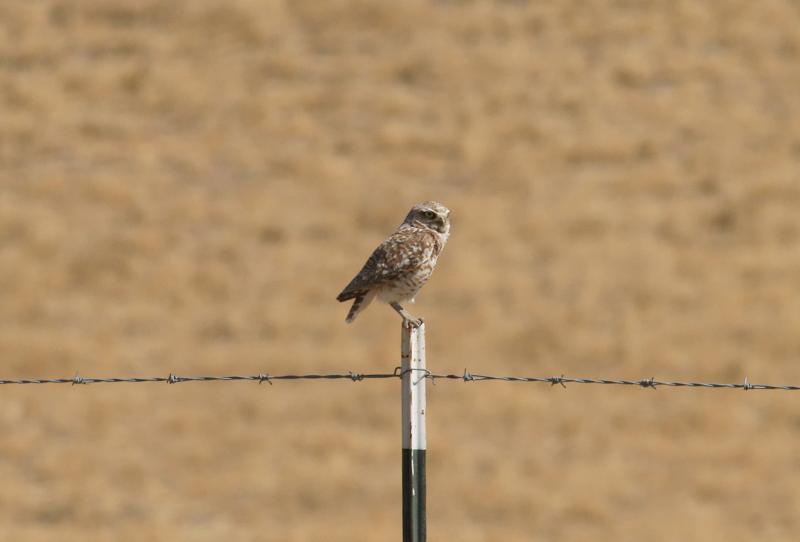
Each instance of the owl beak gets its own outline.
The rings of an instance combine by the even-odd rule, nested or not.
[[[437,230],[441,233],[444,233],[446,229],[446,221],[444,217],[440,216],[439,216],[437,220],[438,224]]]

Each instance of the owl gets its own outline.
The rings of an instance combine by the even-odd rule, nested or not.
[[[413,303],[417,293],[430,277],[436,265],[438,257],[446,244],[450,231],[450,210],[438,202],[428,201],[413,206],[400,226],[374,250],[363,267],[338,296],[337,300],[341,302],[354,299],[346,319],[349,324],[376,298],[390,305],[403,319],[404,325],[414,327],[421,325],[422,320],[411,315],[399,303],[409,301]]]

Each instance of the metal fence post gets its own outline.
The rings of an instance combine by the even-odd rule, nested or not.
[[[403,542],[424,542],[426,538],[426,430],[425,423],[426,401],[425,389],[426,379],[425,344],[425,327],[423,323],[417,328],[402,326],[401,345],[402,364],[401,394],[402,414],[402,488]]]

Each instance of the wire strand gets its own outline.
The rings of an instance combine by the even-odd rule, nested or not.
[[[217,375],[183,376],[171,373],[167,376],[133,377],[85,377],[78,374],[72,377],[52,378],[42,378],[0,379],[0,385],[57,384],[83,385],[117,383],[162,383],[175,384],[187,382],[223,382],[246,381],[272,384],[276,381],[293,380],[337,380],[357,382],[368,380],[392,379],[401,378],[410,371],[402,371],[399,367],[390,373],[358,373],[353,371],[333,373],[287,374],[273,375],[266,373],[250,375]],[[434,384],[439,380],[470,382],[480,382],[495,381],[517,383],[542,383],[564,387],[568,384],[590,384],[632,386],[654,389],[661,387],[705,389],[727,389],[800,391],[800,386],[750,383],[746,377],[743,383],[727,383],[657,380],[653,378],[634,380],[567,377],[563,375],[546,377],[503,375],[492,375],[472,373],[465,369],[462,374],[450,373],[439,374],[425,370],[421,378],[428,379]]]

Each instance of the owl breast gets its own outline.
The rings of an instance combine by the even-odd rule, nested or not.
[[[427,282],[431,275],[433,270],[433,264],[423,264],[423,265],[399,277],[390,283],[382,285],[378,293],[379,299],[387,303],[397,302],[399,303],[413,299],[421,288]]]
[[[394,254],[396,260],[394,268],[403,270],[390,280],[384,281],[379,285],[376,292],[379,299],[387,303],[400,303],[413,299],[430,277],[436,265],[438,256],[447,238],[442,239],[435,233],[429,230],[412,229],[410,238],[412,242],[405,241],[401,244],[396,244]]]

